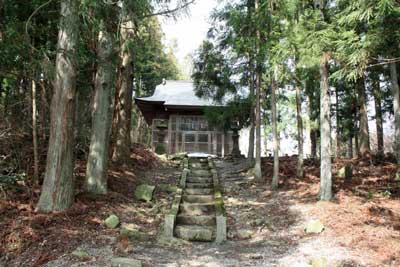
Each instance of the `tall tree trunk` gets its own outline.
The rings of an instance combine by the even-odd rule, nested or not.
[[[137,118],[136,122],[135,129],[131,129],[131,141],[134,143],[139,143],[140,133],[141,135],[141,129],[142,119],[140,115],[140,111],[136,108],[135,109],[135,117]]]
[[[397,68],[396,63],[390,63],[390,72],[392,88],[393,100],[393,104],[395,120],[395,152],[397,159],[397,167],[396,180],[400,181],[400,92],[397,73]]]
[[[34,186],[37,182],[39,177],[39,166],[38,145],[37,124],[37,108],[36,95],[37,89],[36,82],[33,78],[31,82],[32,103],[32,132],[34,156],[34,167],[33,184]]]
[[[303,144],[304,140],[303,133],[303,121],[301,113],[302,113],[301,108],[301,102],[302,104],[301,95],[301,90],[299,85],[297,85],[295,89],[296,89],[296,97],[297,127],[298,150],[297,174],[297,178],[301,178],[304,176],[303,167],[303,163],[304,151]]]
[[[354,128],[353,132],[354,134],[354,142],[356,157],[361,157],[359,142],[359,135],[360,137],[359,130],[359,122],[360,120],[358,104],[356,104],[356,106],[354,116]]]
[[[256,69],[256,109],[255,113],[256,137],[256,158],[255,162],[254,171],[255,179],[261,180],[262,176],[261,167],[261,107],[260,103],[261,93],[261,63],[259,58],[257,58]],[[256,56],[259,57],[260,51],[260,32],[257,26],[257,39]],[[259,6],[259,0],[255,0],[255,9],[257,13]]]
[[[375,77],[377,78],[372,81],[372,86],[374,99],[375,113],[376,126],[377,136],[377,144],[378,154],[383,155],[384,153],[384,144],[383,125],[382,108],[380,87],[379,74]]]
[[[255,128],[255,121],[254,106],[253,104],[251,105],[250,120],[249,143],[248,152],[248,159],[249,163],[253,164],[254,158],[254,148]],[[251,99],[251,103],[255,103],[253,102],[254,94],[254,68],[252,60],[250,60],[250,69],[249,86],[250,90],[249,94]]]
[[[341,157],[341,139],[340,128],[341,120],[339,112],[339,95],[338,97],[339,90],[338,86],[334,89],[336,89],[335,93],[336,103],[336,125],[336,157],[339,158]]]
[[[306,95],[306,100],[307,98],[306,105],[306,126],[305,124],[306,131],[306,135],[309,141],[309,151],[312,157],[313,157],[312,152],[312,147],[311,149],[312,144],[311,139],[312,139],[311,134],[312,134],[311,129],[311,99],[309,95],[307,93]],[[307,85],[305,81],[304,84],[304,91],[306,92]]]
[[[114,86],[115,74],[115,65],[112,64],[115,50],[114,43],[113,33],[104,24],[98,35],[97,56],[98,58],[97,71],[95,79],[95,90],[93,106],[91,139],[86,172],[86,191],[96,194],[103,194],[107,193],[107,181],[108,159],[113,107]],[[108,23],[102,20],[101,24]]]
[[[349,159],[353,158],[353,135],[351,134],[349,134],[348,141],[347,154],[347,158],[351,158]]]
[[[45,80],[41,80],[40,83],[41,89],[40,93],[41,101],[40,115],[41,127],[41,132],[42,140],[45,141],[46,139],[46,131],[48,119],[48,111],[47,113],[48,101],[46,91],[46,84]]]
[[[332,181],[331,158],[331,145],[330,112],[330,99],[328,78],[329,76],[329,68],[328,63],[329,57],[325,52],[321,58],[320,67],[321,83],[320,88],[321,91],[320,96],[320,120],[321,142],[321,153],[320,176],[320,191],[319,195],[321,200],[330,200],[332,197]]]
[[[61,13],[58,39],[54,86],[54,92],[51,105],[51,126],[46,168],[45,176],[41,194],[36,210],[47,212],[54,210],[65,210],[73,204],[74,198],[74,190],[73,173],[74,161],[73,157],[74,137],[74,111],[76,84],[76,48],[78,40],[79,21],[78,12],[78,1],[74,0],[63,0],[61,3]]]
[[[318,130],[316,129],[311,129],[311,135],[310,133],[311,143],[311,157],[313,158],[317,158],[317,150],[318,134]]]
[[[271,81],[271,105],[273,136],[273,146],[274,162],[273,169],[272,186],[271,184],[272,189],[276,189],[278,188],[279,180],[279,141],[277,125],[277,114],[276,93],[277,86],[276,79],[276,73],[274,73],[274,74]]]
[[[121,61],[119,71],[119,79],[116,98],[115,139],[112,159],[115,162],[125,163],[129,156],[130,144],[130,131],[131,125],[132,103],[133,88],[132,77],[132,72],[133,68],[132,65],[133,57],[130,45],[134,36],[134,29],[133,16],[126,3],[123,2],[122,9],[123,14],[120,33],[121,39],[120,59]]]
[[[370,153],[369,136],[368,124],[367,103],[366,97],[365,88],[364,78],[360,78],[357,82],[358,97],[359,103],[359,108],[360,106],[359,112],[360,118],[359,137],[360,153],[362,157],[363,157]]]

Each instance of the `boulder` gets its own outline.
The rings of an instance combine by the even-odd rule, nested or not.
[[[307,262],[313,267],[328,267],[328,262],[326,257],[314,257],[316,258],[312,258]]]
[[[139,260],[127,258],[121,257],[115,257],[111,259],[111,267],[142,267],[142,262]]]
[[[307,234],[316,233],[321,233],[324,229],[324,225],[320,222],[322,221],[316,220],[311,220],[306,224],[305,231]]]
[[[237,234],[240,239],[250,239],[252,237],[253,233],[253,231],[248,229],[241,229],[237,231]]]
[[[137,229],[135,225],[133,224],[123,224],[121,227],[120,234],[124,236],[135,239],[142,239],[147,236],[146,235],[146,234]]]
[[[142,184],[137,187],[135,191],[135,195],[136,199],[141,200],[143,200],[149,202],[151,201],[153,197],[153,193],[155,188],[155,186],[144,184]]]
[[[106,218],[104,222],[107,227],[111,229],[112,229],[116,228],[119,224],[120,223],[119,218],[115,215],[113,214],[111,215],[107,218]]]

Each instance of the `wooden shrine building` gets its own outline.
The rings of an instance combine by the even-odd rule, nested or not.
[[[225,133],[220,130],[212,129],[208,124],[204,114],[204,108],[210,106],[215,106],[212,100],[200,98],[195,95],[194,89],[194,85],[192,81],[176,81],[168,80],[157,86],[152,96],[147,97],[135,98],[136,103],[144,117],[146,122],[152,129],[152,147],[155,152],[164,152],[168,154],[172,154],[180,152],[197,153],[204,153],[222,156],[229,154],[232,149],[232,132]]]

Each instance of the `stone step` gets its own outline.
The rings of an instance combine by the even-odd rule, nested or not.
[[[210,183],[191,183],[187,182],[186,184],[186,188],[200,188],[204,189],[204,188],[208,189],[212,189],[212,184]]]
[[[187,215],[191,216],[204,215],[208,215],[215,214],[215,207],[214,203],[187,203],[183,202],[185,203],[181,203],[179,210],[180,210],[180,214],[178,215]]]
[[[175,236],[182,239],[189,241],[213,241],[215,238],[215,228],[213,227],[204,226],[192,225],[177,225],[175,229]]]
[[[214,202],[214,198],[213,195],[185,195],[183,196],[183,200],[184,202],[195,203],[212,203]]]
[[[205,188],[186,188],[184,191],[185,194],[190,195],[204,195],[213,194],[213,189]]]
[[[191,169],[208,169],[208,164],[206,163],[194,162],[196,163],[192,163],[189,165]]]
[[[209,170],[199,169],[192,169],[191,171],[190,169],[189,176],[209,177],[211,177],[211,172]]]
[[[215,215],[204,215],[194,216],[182,215],[178,215],[177,218],[177,224],[184,225],[195,225],[208,226],[212,226],[216,224],[216,219]]]
[[[201,177],[193,176],[189,176],[186,181],[190,183],[210,183],[212,182],[212,178],[210,177]]]

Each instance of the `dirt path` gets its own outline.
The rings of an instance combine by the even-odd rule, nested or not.
[[[160,190],[156,192],[154,204],[146,204],[133,202],[125,207],[126,214],[122,214],[122,222],[133,223],[146,235],[129,241],[119,238],[119,230],[110,230],[97,237],[104,242],[97,243],[83,242],[80,246],[91,256],[84,260],[75,257],[68,253],[58,259],[47,264],[46,266],[109,266],[111,256],[122,256],[141,260],[144,266],[167,267],[237,267],[250,266],[254,267],[269,266],[295,267],[318,266],[400,266],[397,255],[400,255],[400,238],[399,229],[389,228],[389,224],[367,225],[364,220],[366,211],[374,207],[382,207],[398,200],[376,199],[370,201],[338,192],[336,203],[321,203],[316,201],[318,184],[302,181],[296,181],[296,187],[284,185],[282,189],[276,192],[270,190],[268,186],[254,183],[252,175],[240,172],[243,168],[243,162],[216,161],[225,193],[224,198],[228,219],[228,241],[220,246],[210,243],[186,243],[178,245],[164,246],[157,243],[157,232],[163,220],[163,215],[169,208],[173,194]],[[178,168],[169,165],[146,172],[146,181],[155,184],[176,182],[173,177],[179,174]],[[325,230],[320,234],[305,234],[304,227],[311,219],[319,219],[325,224]],[[391,212],[392,217],[400,214],[398,209]]]

